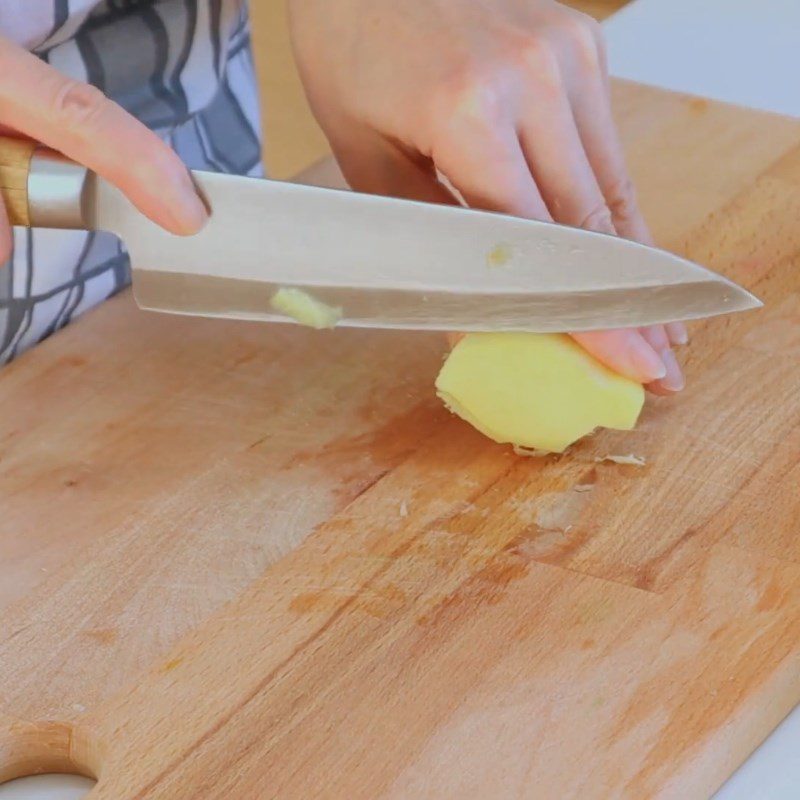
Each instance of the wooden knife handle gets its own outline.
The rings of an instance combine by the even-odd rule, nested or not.
[[[86,205],[89,170],[58,153],[28,140],[0,137],[0,191],[8,217],[12,225],[43,228],[89,229]]]
[[[28,194],[28,180],[32,158],[36,145],[32,141],[4,137],[0,137],[0,191],[8,217],[12,225],[29,227],[31,223]]]

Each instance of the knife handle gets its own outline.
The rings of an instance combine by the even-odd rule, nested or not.
[[[4,137],[0,137],[0,191],[9,220],[12,225],[30,226],[30,218],[28,202],[28,175],[35,146],[32,142]]]
[[[17,226],[28,227],[83,229],[88,227],[86,209],[89,170],[57,153],[28,140],[0,136],[0,191],[10,223]]]

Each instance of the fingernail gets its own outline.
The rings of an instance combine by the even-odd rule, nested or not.
[[[662,387],[667,390],[677,392],[682,390],[685,386],[685,379],[681,368],[674,353],[669,348],[661,352],[661,358],[666,368],[666,374],[660,381]]]
[[[671,343],[675,345],[686,345],[689,340],[688,331],[685,325],[679,322],[672,322],[674,323],[669,323],[665,326]]]
[[[640,376],[640,380],[644,383],[648,383],[666,377],[668,372],[665,364],[654,349],[637,333],[629,337],[628,354],[633,371]]]

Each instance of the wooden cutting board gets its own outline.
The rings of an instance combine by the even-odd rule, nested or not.
[[[636,433],[602,433],[561,458],[524,459],[484,439],[440,407],[431,389],[445,347],[437,335],[314,330],[147,315],[123,294],[0,372],[0,779],[39,770],[72,769],[100,777],[93,798],[594,798],[707,797],[800,699],[800,123],[618,83],[614,102],[642,200],[660,242],[741,280],[767,302],[765,311],[697,324],[685,359],[691,387],[679,399],[651,400]],[[607,453],[645,456],[645,468],[595,462]]]

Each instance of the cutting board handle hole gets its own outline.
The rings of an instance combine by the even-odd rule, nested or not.
[[[96,780],[100,755],[98,749],[80,732],[67,723],[53,722],[32,723],[0,717],[0,784],[22,777],[52,773],[66,773],[79,775]]]

